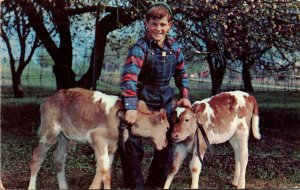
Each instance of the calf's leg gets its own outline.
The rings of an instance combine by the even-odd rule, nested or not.
[[[229,141],[232,146],[234,150],[235,158],[235,169],[234,178],[232,183],[234,186],[238,186],[238,183],[240,175],[240,165],[241,167],[240,160],[239,149],[237,140],[235,136],[233,136]]]
[[[115,155],[111,154],[109,156],[109,163],[107,171],[104,175],[102,179],[103,181],[104,189],[111,189],[111,168],[114,156]]]
[[[241,167],[240,168],[240,176],[238,184],[238,189],[244,189],[246,185],[246,170],[248,162],[248,135],[245,134],[244,137],[240,138],[239,139],[239,151]]]
[[[58,138],[58,144],[56,149],[54,152],[54,156],[55,166],[57,171],[57,175],[59,187],[59,189],[68,189],[68,185],[65,174],[65,163],[67,155],[68,146],[68,142],[61,134]]]
[[[37,174],[46,155],[46,154],[53,144],[55,144],[57,140],[57,136],[61,133],[60,128],[57,124],[51,125],[45,124],[43,129],[42,127],[41,131],[40,138],[38,145],[35,149],[32,156],[30,165],[30,169],[31,175],[28,189],[36,189],[36,180]]]
[[[177,173],[179,169],[182,164],[183,161],[186,156],[187,152],[186,147],[182,145],[177,145],[175,148],[174,156],[173,165],[170,170],[167,177],[166,181],[164,185],[164,189],[169,189],[169,188],[174,177]]]
[[[236,158],[239,158],[240,165],[239,169],[237,166],[236,170],[238,170],[235,172],[239,172],[238,177],[238,184],[237,182],[238,189],[244,189],[246,185],[246,170],[248,162],[248,143],[249,133],[249,129],[248,125],[250,125],[245,121],[240,123],[236,131],[233,139],[231,140],[234,148],[237,146],[237,152],[235,149]]]
[[[28,189],[36,189],[36,179],[38,172],[40,169],[41,165],[43,162],[45,158],[46,154],[52,145],[53,144],[47,144],[39,143],[37,147],[35,149],[32,156],[30,164],[30,175],[31,173]]]
[[[202,167],[202,165],[199,158],[197,150],[197,146],[195,146],[193,151],[193,155],[192,159],[190,163],[190,168],[192,175],[192,181],[191,188],[194,189],[198,189],[199,185],[199,177]],[[200,142],[200,156],[203,161],[203,159],[206,149],[206,145],[204,144],[204,140],[203,142]]]
[[[108,144],[104,138],[99,135],[96,135],[96,133],[92,134],[91,133],[92,145],[92,146],[94,150],[96,158],[96,173],[92,183],[89,188],[92,189],[100,189],[102,185],[102,181],[106,187],[103,188],[107,189],[111,189],[111,177],[110,168],[111,168],[110,164],[111,162],[109,157],[108,148]]]

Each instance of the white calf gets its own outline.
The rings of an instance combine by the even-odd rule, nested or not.
[[[51,146],[58,142],[58,146],[54,153],[55,164],[57,171],[57,176],[60,189],[68,189],[68,185],[66,181],[65,172],[65,162],[67,154],[68,144],[68,140],[74,141],[80,143],[89,143],[94,150],[97,164],[96,173],[90,188],[93,189],[100,189],[103,183],[105,189],[111,189],[111,165],[113,161],[113,156],[117,148],[118,138],[119,132],[118,128],[120,120],[117,114],[118,110],[123,109],[123,105],[120,99],[116,96],[111,96],[98,92],[77,88],[66,90],[60,90],[52,96],[45,99],[41,105],[40,109],[41,117],[41,124],[39,130],[40,139],[37,147],[33,153],[30,165],[31,177],[28,189],[36,189],[36,180],[37,174],[46,155]],[[167,146],[166,133],[169,127],[165,110],[153,112],[148,109],[145,103],[140,101],[138,108],[138,115],[136,123],[133,124],[131,131],[134,134],[143,137],[149,137],[159,150]],[[127,137],[128,139],[128,131],[126,130]]]
[[[172,138],[175,142],[175,150],[173,167],[170,171],[164,187],[168,189],[175,175],[178,171],[187,153],[192,150],[193,152],[193,156],[190,164],[190,168],[192,175],[192,183],[191,188],[198,189],[199,177],[202,168],[197,152],[200,151],[201,160],[203,158],[207,147],[197,123],[202,124],[204,129],[211,144],[217,144],[225,142],[229,140],[235,152],[235,172],[232,184],[240,188],[245,188],[245,180],[246,168],[248,161],[248,140],[250,128],[250,124],[252,121],[252,131],[255,138],[260,139],[259,126],[258,106],[255,98],[247,93],[239,91],[232,92],[226,92],[194,103],[191,108],[177,108],[178,123],[175,124],[172,134]],[[197,149],[196,134],[198,134],[200,146],[198,151]]]

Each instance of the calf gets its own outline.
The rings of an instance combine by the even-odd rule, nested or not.
[[[116,96],[110,96],[99,92],[77,88],[66,90],[60,90],[52,96],[45,99],[41,105],[40,109],[41,117],[41,124],[39,130],[40,139],[37,147],[33,153],[30,165],[31,177],[28,189],[36,189],[36,180],[37,174],[46,155],[51,146],[58,142],[58,146],[54,152],[54,159],[57,172],[57,176],[60,189],[68,189],[68,185],[66,181],[65,172],[65,162],[67,154],[68,140],[80,143],[88,143],[94,149],[96,161],[96,174],[90,186],[91,189],[100,189],[103,183],[105,189],[111,189],[111,165],[113,161],[113,156],[117,148],[119,130],[118,128],[120,120],[117,115],[118,111],[123,109],[122,101]],[[163,149],[167,144],[166,133],[169,127],[165,110],[156,111],[154,112],[149,110],[144,102],[140,101],[138,107],[138,113],[137,120],[131,128],[131,133],[143,137],[149,137],[159,150]],[[126,129],[126,134],[124,138],[128,139],[128,132]]]
[[[172,138],[175,143],[175,150],[173,166],[168,175],[164,188],[168,188],[182,163],[186,155],[189,151],[193,151],[193,156],[190,164],[190,168],[192,175],[192,183],[191,188],[196,189],[198,188],[198,182],[201,169],[201,165],[197,151],[200,152],[201,159],[203,159],[207,146],[202,135],[199,131],[198,124],[202,124],[204,129],[211,144],[217,144],[225,142],[229,140],[235,152],[235,170],[234,179],[232,183],[239,188],[245,188],[245,180],[246,168],[248,161],[248,140],[250,128],[250,124],[252,121],[252,131],[255,138],[260,139],[259,126],[258,106],[255,98],[247,93],[239,91],[235,91],[233,92],[226,92],[194,103],[191,108],[177,108],[178,123],[175,124],[172,134]],[[199,150],[197,150],[197,139],[196,134],[198,135],[199,143]]]

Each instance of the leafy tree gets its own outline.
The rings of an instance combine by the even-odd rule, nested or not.
[[[295,0],[278,0],[274,1],[264,0],[192,0],[184,0],[182,1],[167,1],[173,8],[175,17],[173,30],[187,52],[197,50],[201,52],[209,66],[212,80],[212,95],[220,92],[226,68],[241,63],[243,68],[244,87],[246,91],[253,91],[249,69],[258,64],[266,64],[267,53],[274,52],[282,57],[286,54],[299,50],[299,2]],[[93,1],[35,0],[16,0],[22,8],[22,13],[26,13],[28,24],[32,27],[54,61],[54,71],[58,89],[78,86],[86,88],[90,88],[94,86],[101,73],[107,39],[111,32],[118,29],[122,29],[138,20],[142,20],[146,9],[152,1],[140,0],[133,0]],[[85,26],[92,37],[92,51],[90,57],[90,65],[88,70],[79,80],[75,81],[75,74],[72,69],[73,45],[81,41],[75,38],[83,31],[81,26]],[[132,44],[131,39],[123,38],[124,44]]]
[[[221,23],[215,18],[219,14],[213,3],[204,1],[183,1],[181,2],[176,2],[175,7],[175,12],[177,13],[175,17],[175,30],[178,35],[182,37],[179,38],[184,45],[185,49],[201,51],[207,62],[209,66],[212,83],[212,95],[221,92],[221,86],[227,64],[225,54],[224,41],[222,33],[223,32]]]
[[[20,7],[13,1],[6,0],[2,2],[1,11],[1,22],[2,20],[1,28],[1,36],[5,43],[6,44],[10,62],[10,66],[12,78],[14,96],[17,98],[21,98],[24,97],[24,93],[23,88],[21,82],[21,76],[24,69],[29,63],[31,60],[36,48],[40,46],[39,40],[34,33],[28,23],[28,18],[20,11]]]
[[[33,28],[50,55],[54,61],[54,72],[56,79],[57,89],[68,88],[76,86],[86,88],[90,88],[94,86],[101,73],[108,33],[121,27],[126,26],[138,19],[140,15],[135,7],[140,5],[141,1],[123,1],[125,2],[113,1],[109,5],[102,2],[97,4],[93,1],[86,1],[82,2],[78,1],[69,1],[68,3],[63,0],[43,0],[27,1],[23,0],[19,0],[22,10],[28,17],[29,23]],[[89,13],[95,16],[95,36],[93,48],[90,58],[90,66],[87,72],[77,81],[75,79],[75,74],[72,68],[72,55],[73,51],[71,30],[70,25],[71,18],[85,13]],[[54,30],[56,35],[53,37],[49,31]],[[49,22],[52,27],[52,29],[49,29]],[[46,12],[48,16],[46,18],[44,12]]]
[[[176,2],[177,22],[177,33],[185,37],[183,41],[188,49],[195,48],[203,52],[209,65],[212,79],[212,94],[219,93],[226,68],[230,67],[229,62],[233,62],[242,63],[242,69],[245,91],[252,92],[253,88],[251,83],[250,68],[257,64],[265,64],[262,60],[265,54],[276,49],[277,53],[282,57],[287,53],[299,50],[299,1],[287,0],[277,0],[275,1],[261,0],[256,1],[252,0],[232,0],[210,1],[193,1],[184,1]]]
[[[290,1],[269,1],[255,2],[245,1],[238,10],[245,10],[234,15],[233,16],[234,11],[230,16],[231,23],[225,23],[225,27],[227,27],[225,34],[227,39],[229,39],[228,44],[231,44],[230,51],[231,59],[238,60],[242,62],[242,70],[244,85],[244,90],[248,92],[253,92],[253,88],[251,83],[250,68],[258,64],[264,64],[263,57],[271,52],[276,52],[274,55],[278,56],[287,61],[284,67],[289,67],[291,64],[284,55],[299,50],[299,34],[300,24],[297,13],[293,11],[299,10],[300,7],[298,3]]]

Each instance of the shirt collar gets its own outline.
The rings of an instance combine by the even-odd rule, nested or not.
[[[144,37],[148,44],[151,45],[151,48],[155,43],[155,46],[158,46],[156,41],[148,35],[147,35]],[[167,36],[166,37],[164,42],[165,46],[166,46],[171,49],[172,47],[172,45],[174,42],[175,41]]]

